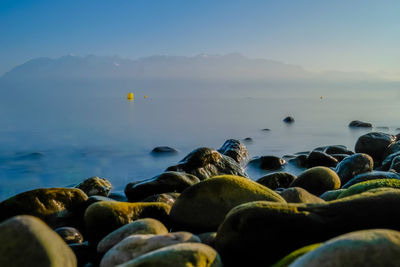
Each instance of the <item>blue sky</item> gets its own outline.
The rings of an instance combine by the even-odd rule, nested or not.
[[[201,1],[179,0],[71,0],[67,1],[33,0],[0,0],[0,74],[30,59],[43,56],[55,58],[69,54],[85,56],[89,54],[118,56],[129,58],[137,58],[156,54],[193,56],[200,53],[219,54],[237,52],[253,58],[267,58],[300,65],[310,70],[325,70],[332,69],[348,71],[358,70],[400,73],[400,0],[338,0],[334,1],[312,0],[247,1],[243,0],[205,0]]]

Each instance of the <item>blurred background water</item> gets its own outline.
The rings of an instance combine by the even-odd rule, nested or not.
[[[370,122],[377,126],[384,126],[390,129],[372,129],[395,134],[400,126],[400,95],[396,89],[373,89],[357,88],[335,89],[324,87],[311,89],[290,87],[280,88],[269,86],[262,88],[220,88],[203,86],[199,88],[173,88],[163,89],[156,86],[135,88],[127,85],[97,84],[66,85],[58,84],[50,86],[17,87],[1,88],[8,91],[0,98],[0,200],[30,189],[42,187],[61,187],[77,183],[86,177],[97,176],[107,178],[113,183],[113,191],[120,191],[129,182],[153,177],[180,160],[189,152],[199,147],[211,147],[217,149],[228,139],[233,138],[241,140],[250,136],[254,141],[246,145],[252,157],[266,155],[281,156],[307,150],[324,145],[341,144],[353,149],[356,139],[369,130],[348,129],[349,122],[356,119]],[[180,152],[171,156],[155,156],[150,153],[155,146],[171,146]],[[248,168],[248,172],[252,179],[260,178],[266,172]],[[295,123],[288,125],[281,120],[288,115],[295,117]],[[127,101],[126,92],[134,92],[135,101]],[[288,169],[296,174],[296,169]],[[262,131],[265,127],[271,131]]]

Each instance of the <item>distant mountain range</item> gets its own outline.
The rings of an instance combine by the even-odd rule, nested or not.
[[[7,81],[19,80],[28,81],[32,80],[39,81],[68,80],[97,80],[106,79],[117,80],[121,79],[128,80],[170,80],[223,81],[250,81],[311,80],[336,81],[357,81],[380,80],[378,76],[366,73],[352,73],[333,71],[318,73],[309,72],[301,67],[271,60],[261,59],[250,59],[240,54],[212,55],[201,54],[193,57],[177,56],[153,56],[141,58],[135,60],[91,55],[83,57],[69,55],[54,59],[44,57],[31,60],[14,68],[2,76],[0,80]]]

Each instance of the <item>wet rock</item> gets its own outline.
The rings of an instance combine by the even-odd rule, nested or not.
[[[184,267],[188,266],[199,267],[222,267],[223,265],[219,255],[213,248],[201,243],[181,243],[174,245],[168,246],[145,254],[133,260],[118,266],[121,267],[128,267],[151,266],[176,267]]]
[[[122,192],[111,192],[110,194],[109,192],[108,198],[110,198],[117,201],[126,202],[128,201],[124,193]]]
[[[152,195],[171,192],[181,192],[188,187],[200,181],[196,176],[189,174],[180,172],[168,171],[149,179],[143,181],[130,183],[126,185],[125,190],[125,194],[129,201],[133,202],[142,200],[147,197]]]
[[[384,171],[388,171],[389,170],[393,160],[395,157],[400,156],[400,151],[398,152],[396,152],[389,155],[383,160],[382,164],[379,169],[380,170]]]
[[[83,267],[90,266],[97,266],[101,259],[100,260],[99,256],[96,251],[91,245],[90,247],[87,241],[86,242],[80,243],[75,243],[67,244],[74,253],[77,259],[78,263],[78,267],[85,266]]]
[[[268,128],[265,128],[261,129],[261,131],[267,132],[272,131]]]
[[[92,204],[97,203],[95,202],[106,201],[117,201],[115,200],[107,197],[99,196],[92,196],[88,198],[86,202],[86,207],[88,207]]]
[[[393,143],[389,145],[389,146],[385,154],[385,158],[392,154],[400,152],[400,141],[397,141]]]
[[[256,182],[265,186],[271,189],[272,190],[274,190],[278,188],[287,188],[296,178],[296,176],[286,172],[278,172],[270,174],[269,174],[262,177],[257,180]]]
[[[153,154],[177,154],[178,152],[179,151],[171,147],[167,146],[157,146],[159,147],[155,147],[151,152]]]
[[[54,267],[77,267],[77,261],[73,252],[66,244],[59,235],[58,235],[42,221],[34,216],[22,215],[8,219],[0,224],[0,266],[14,267],[29,266]]]
[[[167,234],[168,230],[160,221],[150,218],[146,218],[142,219],[139,219],[132,222],[121,227],[110,233],[101,240],[98,244],[97,248],[97,252],[104,253],[110,249],[115,245],[127,237],[131,235],[138,235],[142,234],[151,235],[160,235]]]
[[[370,172],[357,175],[341,187],[344,189],[346,189],[355,184],[366,181],[378,179],[400,179],[400,174],[392,172],[376,171],[372,171],[374,172]]]
[[[92,177],[83,181],[75,187],[80,189],[84,192],[89,196],[91,196],[95,195],[107,197],[112,187],[111,183],[107,180],[103,178],[96,177]]]
[[[388,131],[389,129],[389,127],[385,126],[377,126],[376,129],[381,130]]]
[[[0,203],[0,221],[18,215],[31,215],[41,219],[54,228],[71,225],[72,226],[77,226],[81,224],[81,218],[85,208],[85,203],[88,197],[84,192],[79,189],[63,188],[42,188],[20,193]]]
[[[326,201],[329,201],[336,200],[339,195],[347,189],[337,189],[335,190],[331,190],[327,191],[318,197]]]
[[[254,140],[250,137],[247,137],[243,139],[243,142],[248,143],[252,143],[253,141]]]
[[[295,121],[293,117],[289,116],[285,118],[284,117],[283,122],[288,123],[293,123]]]
[[[400,205],[400,189],[387,189],[380,192],[367,192],[338,200],[317,204],[313,203],[309,204],[274,203],[265,201],[254,201],[237,206],[230,211],[218,229],[216,243],[225,265],[230,266],[268,266],[294,250],[309,244],[318,243],[345,233],[368,228],[377,228],[400,229],[400,215],[394,211],[393,207]],[[268,254],[265,249],[268,244]],[[258,244],[267,244],[262,247]]]
[[[395,188],[400,189],[400,180],[398,179],[377,179],[375,180],[371,180],[355,184],[351,186],[340,194],[337,198],[338,199],[351,196],[356,194],[360,194],[367,191],[372,189],[383,188]]]
[[[145,254],[158,249],[169,246],[181,243],[190,242],[200,242],[200,239],[196,236],[190,233],[186,232],[177,232],[173,233],[159,235],[154,235],[150,234],[144,235],[131,235],[121,241],[111,248],[104,256],[100,263],[100,267],[113,267],[125,263],[129,261],[137,258]]]
[[[389,134],[378,132],[373,132],[365,134],[359,137],[355,145],[355,153],[365,153],[369,155],[374,159],[374,163],[380,163],[384,158],[386,152],[389,146],[396,141],[395,136]]]
[[[162,203],[145,203],[141,202],[131,203],[113,201],[108,202],[104,201],[95,203],[89,206],[85,212],[84,219],[87,231],[87,235],[89,242],[94,244],[101,240],[106,235],[119,228],[138,219],[149,218],[153,218],[159,220],[164,224],[168,225],[169,221],[169,212],[171,208],[169,205]]]
[[[312,151],[307,157],[307,166],[310,167],[323,166],[330,167],[334,167],[337,165],[338,161],[337,159],[326,153],[318,151]]]
[[[331,145],[326,147],[323,152],[324,152],[330,155],[337,154],[345,154],[350,155],[354,154],[354,152],[349,150],[346,146],[340,145]]]
[[[215,231],[223,220],[226,214],[234,207],[242,203],[259,200],[263,200],[279,202],[285,202],[285,200],[275,192],[249,179],[237,176],[224,175],[204,180],[186,189],[176,201],[171,210],[170,217],[173,229],[189,231],[196,233]]]
[[[331,154],[331,156],[335,158],[338,162],[340,162],[349,156],[348,154]]]
[[[263,156],[259,157],[255,157],[249,161],[248,165],[252,166],[266,170],[277,170],[283,167],[286,163],[287,162],[283,159],[275,156]]]
[[[355,120],[350,122],[349,127],[354,127],[367,128],[371,128],[374,126],[370,123],[364,122],[357,120]]]
[[[296,260],[305,254],[310,252],[322,245],[322,243],[317,243],[315,244],[308,245],[304,247],[303,247],[292,252],[271,266],[272,267],[287,267]]]
[[[209,148],[198,148],[190,153],[176,165],[171,167],[167,168],[167,171],[172,171],[185,172],[197,176],[201,180],[212,177],[213,176],[227,174],[236,175],[245,177],[249,177],[244,171],[242,167],[234,160],[230,157],[220,154],[219,152]]]
[[[393,170],[399,173],[400,173],[400,156],[396,156],[398,157],[395,157],[392,161],[390,168],[390,170]]]
[[[330,169],[326,167],[314,167],[307,170],[302,173],[291,183],[290,187],[300,187],[317,196],[318,196],[325,192],[330,190],[339,189],[341,184],[340,179],[336,173]]]
[[[343,160],[337,165],[335,170],[339,177],[342,185],[346,183],[350,180],[355,176],[362,173],[371,172],[373,169],[373,159],[367,154],[362,153],[358,153],[347,157]]]
[[[84,239],[82,235],[76,228],[70,227],[61,227],[54,230],[67,244],[76,243],[81,243],[85,240]]]
[[[216,247],[215,243],[216,241],[216,232],[205,232],[207,233],[202,233],[198,235],[198,236],[203,244],[205,244],[215,249]]]
[[[325,202],[324,200],[310,193],[304,189],[299,187],[293,187],[285,189],[279,194],[289,203],[321,203]]]
[[[299,155],[293,159],[289,160],[290,163],[295,165],[296,166],[301,168],[305,168],[307,165],[307,155],[303,154],[301,154]]]
[[[246,147],[238,140],[232,139],[230,139],[226,141],[225,142],[219,150],[218,148],[218,152],[222,154],[230,157],[235,160],[238,164],[244,165],[249,157],[249,153]]]
[[[371,230],[356,231],[339,236],[327,241],[317,248],[294,261],[291,266],[296,267],[314,267],[325,266],[328,262],[330,266],[363,266],[367,267],[384,266],[400,266],[400,259],[398,256],[400,252],[400,232],[387,229],[369,229]]]
[[[175,203],[176,199],[180,196],[180,193],[175,193],[171,192],[173,193],[165,193],[153,195],[146,198],[141,201],[144,202],[160,202],[165,203],[171,206]]]

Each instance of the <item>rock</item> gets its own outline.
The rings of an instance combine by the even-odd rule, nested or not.
[[[116,244],[127,237],[131,235],[147,234],[151,235],[160,235],[167,234],[168,230],[160,221],[150,218],[145,218],[143,219],[139,219],[125,225],[117,229],[110,233],[106,236],[98,243],[97,248],[97,252],[104,253],[114,246]]]
[[[101,258],[99,260],[99,256],[96,251],[91,245],[90,247],[87,241],[86,242],[80,243],[72,243],[68,245],[72,251],[73,251],[77,259],[78,263],[78,267],[85,266],[83,267],[90,266],[98,266],[99,262],[100,262]],[[88,264],[92,264],[93,265],[88,265]]]
[[[249,177],[248,176],[240,165],[230,157],[221,154],[217,151],[213,150],[209,148],[198,148],[190,153],[176,165],[171,167],[167,168],[167,171],[172,171],[185,172],[197,176],[201,180],[214,176],[226,174],[236,175],[245,177]]]
[[[158,194],[150,196],[142,200],[142,202],[160,202],[165,203],[171,206],[175,203],[176,199],[180,196],[180,193],[161,193],[163,194]]]
[[[34,216],[22,215],[8,219],[0,224],[0,266],[9,267],[34,266],[47,267],[77,267],[77,261],[73,252],[59,236],[42,221]]]
[[[385,154],[385,158],[390,155],[394,153],[396,153],[400,152],[400,141],[397,141],[393,143],[389,145],[389,146]]]
[[[341,184],[340,179],[336,173],[330,169],[326,167],[314,167],[307,170],[302,173],[291,183],[290,187],[300,187],[317,196],[318,196],[325,192],[330,190],[339,189]]]
[[[299,187],[292,187],[284,190],[285,191],[280,192],[280,195],[289,203],[321,203],[325,202],[324,200],[308,192],[304,189]]]
[[[81,233],[76,229],[72,227],[61,227],[54,230],[67,244],[76,243],[81,243],[85,240],[84,239]]]
[[[94,244],[101,240],[104,236],[121,227],[138,219],[149,218],[153,218],[161,221],[163,224],[168,225],[169,221],[169,212],[171,208],[170,206],[164,203],[148,203],[138,202],[134,203],[118,202],[108,202],[104,201],[95,203],[89,206],[86,211],[84,217],[89,242]]]
[[[297,259],[305,254],[310,252],[322,245],[322,243],[317,243],[315,244],[308,245],[304,247],[303,247],[292,252],[271,266],[272,267],[287,267]]]
[[[133,260],[118,266],[121,267],[128,267],[151,266],[174,267],[185,267],[189,266],[194,267],[223,267],[219,254],[213,248],[201,243],[181,243],[174,245],[168,246],[145,254]]]
[[[275,156],[262,156],[260,157],[254,157],[253,160],[252,158],[248,164],[249,165],[266,170],[276,170],[282,168],[286,163],[287,162],[283,159]]]
[[[268,128],[265,128],[261,129],[261,131],[267,132],[272,131]]]
[[[357,120],[355,120],[350,122],[349,127],[354,127],[367,128],[371,128],[374,126],[370,123],[364,122]]]
[[[346,158],[350,156],[347,154],[331,154],[331,156],[335,158],[338,162],[340,162]]]
[[[226,141],[225,142],[218,151],[218,152],[222,154],[230,157],[236,161],[238,163],[242,165],[245,165],[249,157],[249,153],[246,147],[238,140],[232,139],[230,139]]]
[[[256,182],[265,186],[271,189],[272,190],[274,190],[278,188],[287,188],[296,178],[296,176],[286,172],[278,172],[270,174],[269,174],[262,177],[257,180]]]
[[[400,174],[392,172],[374,171],[373,172],[369,172],[357,175],[341,187],[344,189],[346,189],[355,184],[366,181],[378,179],[400,179]]]
[[[327,191],[318,197],[326,201],[329,201],[336,200],[339,195],[347,189],[337,189],[335,190],[331,190]]]
[[[130,183],[126,185],[125,190],[125,194],[130,202],[140,201],[147,197],[152,195],[170,192],[182,192],[186,188],[200,181],[196,176],[190,174],[179,172],[168,171],[149,179],[143,181]]]
[[[177,154],[178,152],[179,151],[175,149],[168,146],[157,146],[159,147],[155,147],[151,152],[153,154]]]
[[[298,167],[303,168],[305,168],[307,165],[307,155],[303,154],[301,154],[297,156],[293,159],[292,159],[288,161]]]
[[[295,121],[293,117],[289,116],[285,118],[284,117],[283,122],[288,123],[293,123]]]
[[[389,155],[383,160],[382,165],[381,165],[379,170],[383,171],[387,171],[389,170],[393,160],[395,157],[400,156],[400,152],[397,152],[393,153]]]
[[[389,127],[385,126],[377,126],[376,129],[381,130],[388,131],[389,129]]]
[[[126,202],[128,201],[124,193],[122,192],[111,192],[110,194],[109,192],[108,198],[110,198],[114,200],[122,202]]]
[[[252,143],[253,141],[254,140],[250,137],[247,137],[243,139],[243,142],[248,143]]]
[[[97,203],[95,202],[106,201],[117,201],[115,200],[107,197],[99,196],[92,196],[88,198],[85,204],[86,208],[92,204]]]
[[[291,266],[296,267],[313,267],[326,266],[327,262],[331,267],[350,266],[362,266],[366,267],[385,266],[400,266],[400,259],[398,256],[400,252],[400,232],[387,229],[371,229],[367,230],[353,232],[342,235],[329,240],[322,245],[294,261]]]
[[[313,203],[309,204],[284,204],[276,202],[260,201],[249,202],[235,207],[229,212],[217,231],[216,246],[226,266],[268,266],[294,250],[309,244],[318,243],[342,234],[363,229],[376,228],[400,229],[400,215],[392,209],[400,205],[400,189],[385,189],[384,191],[374,192],[366,192],[338,200],[317,204]]]
[[[390,145],[395,142],[396,138],[395,136],[389,134],[378,132],[373,132],[365,134],[359,137],[355,145],[355,153],[365,153],[369,155],[374,159],[374,163],[380,163],[384,158],[385,153]]]
[[[390,168],[390,170],[393,170],[399,173],[400,173],[400,156],[396,156],[398,157],[395,157],[392,161]]]
[[[328,167],[334,167],[338,164],[338,160],[330,155],[326,153],[318,151],[312,151],[307,157],[307,167],[325,166]]]
[[[340,145],[330,145],[332,146],[328,146],[322,151],[330,155],[337,154],[345,154],[350,155],[354,154],[354,152],[349,150],[346,146]]]
[[[249,179],[237,176],[223,175],[204,180],[186,189],[178,198],[172,207],[170,215],[171,222],[174,230],[183,230],[198,233],[205,232],[216,231],[219,225],[223,220],[226,214],[234,207],[240,204],[251,201],[262,200],[285,203],[285,200],[275,192]]]
[[[369,155],[362,153],[358,153],[347,157],[343,160],[337,165],[335,170],[339,177],[341,181],[341,184],[345,184],[355,176],[362,173],[371,172],[373,169],[373,160]]]
[[[144,235],[130,235],[114,246],[105,254],[100,263],[100,267],[113,267],[125,263],[129,261],[137,258],[145,254],[158,249],[169,246],[181,243],[190,242],[200,242],[200,239],[196,236],[190,233],[186,232],[177,232],[173,233],[159,235],[154,235],[150,234]]]
[[[92,177],[83,181],[75,187],[80,189],[88,195],[86,196],[94,196],[94,195],[107,197],[112,187],[111,183],[107,180],[103,178],[96,177]]]
[[[208,232],[204,233],[198,234],[198,236],[203,244],[205,244],[215,249],[216,236],[216,232]]]
[[[79,226],[81,223],[81,218],[85,208],[85,203],[88,197],[84,192],[79,189],[63,188],[42,188],[20,193],[0,203],[0,221],[18,215],[31,215],[41,219],[54,228],[64,226]]]
[[[359,194],[372,189],[381,188],[387,188],[387,187],[400,189],[400,180],[398,179],[379,179],[375,180],[372,180],[359,183],[355,184],[351,186],[340,194],[337,198],[338,199],[351,196],[357,194]]]

